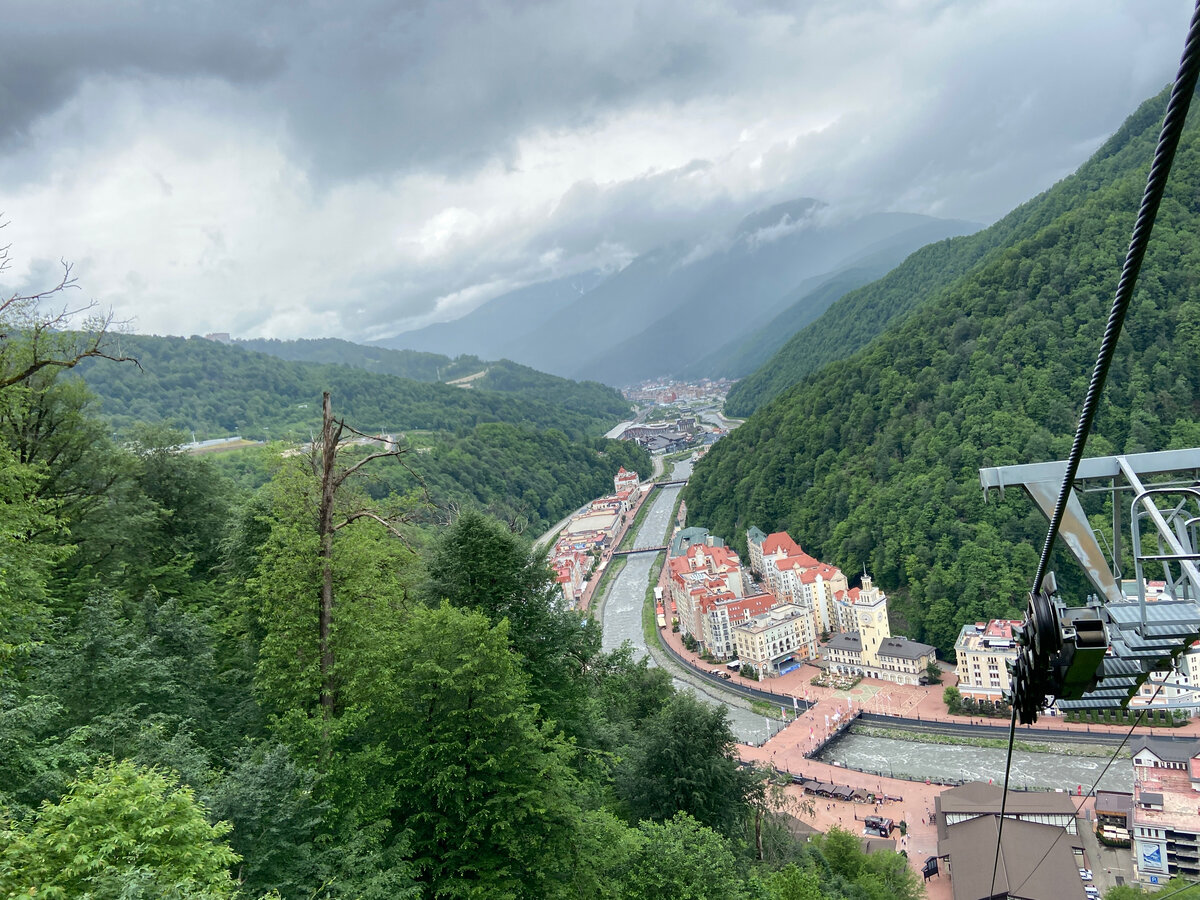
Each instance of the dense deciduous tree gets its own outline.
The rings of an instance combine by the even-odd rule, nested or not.
[[[441,534],[429,553],[427,594],[434,605],[443,600],[459,608],[479,610],[494,624],[506,619],[512,649],[520,655],[531,678],[530,694],[547,717],[574,729],[580,728],[585,692],[581,674],[600,650],[600,628],[593,618],[566,607],[544,559],[533,552],[530,543],[495,520],[467,509]]]
[[[75,782],[61,802],[44,804],[30,822],[0,822],[0,892],[8,896],[36,894],[43,897],[148,898],[235,897],[238,889],[228,870],[239,858],[223,840],[230,827],[225,823],[209,824],[189,787],[173,787],[162,773],[123,762],[97,769]]]
[[[664,821],[683,811],[704,825],[725,833],[737,830],[748,811],[747,796],[754,777],[738,768],[732,735],[725,707],[705,704],[688,692],[674,694],[669,703],[643,724],[633,752],[618,778],[618,791],[633,820],[647,819]]]
[[[436,609],[420,609],[412,615],[395,650],[395,691],[386,700],[394,711],[394,788],[398,815],[411,836],[414,861],[436,897],[548,897],[560,895],[569,876],[566,865],[578,817],[567,745],[535,722],[527,702],[528,680],[509,651],[508,623],[492,625],[483,614],[444,605]]]
[[[639,846],[631,858],[623,880],[623,899],[628,900],[738,900],[746,895],[734,855],[726,839],[684,812],[679,812],[665,822],[642,821],[638,827]]]
[[[824,900],[828,896],[822,889],[822,880],[818,872],[811,868],[802,869],[794,864],[790,864],[771,874],[765,879],[769,897],[773,900]]]
[[[336,617],[328,632],[328,648],[323,648],[320,624],[323,575],[323,561],[318,523],[319,485],[304,461],[294,458],[284,463],[269,489],[272,505],[269,538],[260,550],[258,574],[249,582],[255,604],[251,612],[263,634],[255,680],[267,704],[279,715],[294,711],[306,717],[319,711],[323,695],[331,697],[333,715],[359,702],[368,702],[378,676],[390,668],[387,661],[403,615],[408,580],[413,562],[412,553],[380,523],[368,520],[343,530],[332,546],[332,589],[337,602]],[[322,670],[323,649],[332,650],[330,667]]]
[[[36,493],[40,480],[38,473],[15,459],[8,448],[0,446],[0,502],[5,513],[0,519],[0,593],[4,598],[0,614],[0,691],[18,674],[20,666],[32,650],[38,637],[48,625],[49,616],[44,605],[46,582],[53,564],[63,559],[69,551],[34,537],[56,532],[62,527],[53,502],[37,498]]]

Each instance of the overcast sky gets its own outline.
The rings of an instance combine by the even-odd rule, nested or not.
[[[996,0],[796,2],[741,0],[603,0],[599,2],[355,2],[7,0],[0,65],[0,200],[14,264],[0,283],[2,293],[45,285],[60,257],[72,261],[84,292],[144,333],[181,334],[228,331],[237,336],[379,338],[460,314],[505,289],[599,265],[615,266],[660,243],[702,237],[771,202],[811,195],[845,211],[896,210],[990,222],[1071,172],[1143,101],[1174,77],[1190,12],[1187,0]]]

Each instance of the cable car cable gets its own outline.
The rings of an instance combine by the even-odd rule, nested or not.
[[[1134,730],[1138,726],[1163,687],[1165,682],[1159,682],[1155,690],[1147,702],[1147,706],[1142,708],[1124,736],[1119,745],[1115,748],[1108,761],[1094,781],[1088,793],[1082,797],[1075,810],[1075,817],[1077,817],[1088,796],[1094,795],[1100,781],[1116,759],[1118,754],[1132,735]],[[1059,826],[1062,830],[1023,881],[1014,890],[1019,892],[1048,857],[1060,838],[1067,833],[1065,826]]]
[[[1200,1],[1194,10],[1175,83],[1167,107],[1158,143],[1112,308],[1083,407],[1056,504],[1033,584],[1034,594],[1040,592],[1057,532],[1061,524],[1068,498],[1095,415],[1150,237],[1200,72]]]
[[[1058,497],[1036,571],[1031,596],[1031,610],[1036,610],[1053,547],[1091,428],[1154,224],[1200,72],[1200,0],[1196,1],[1180,64],[1167,106],[1158,142],[1112,307],[1083,406]],[[1030,697],[1014,697],[996,846],[989,896],[993,896],[998,868],[1018,710],[1031,702]],[[1048,658],[1041,639],[1047,628],[1039,615],[1030,620],[1036,664],[1035,676],[1046,666]],[[1024,694],[1042,681],[1036,676],[1031,682],[1021,685]],[[1029,648],[1023,648],[1023,659]]]

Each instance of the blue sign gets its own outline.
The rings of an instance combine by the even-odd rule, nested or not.
[[[1141,866],[1148,868],[1162,869],[1162,846],[1158,844],[1142,843],[1140,847]]]
[[[1158,876],[1151,876],[1150,879],[1150,883],[1153,884],[1158,884]]]

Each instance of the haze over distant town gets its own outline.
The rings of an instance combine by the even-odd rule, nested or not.
[[[1172,78],[1189,6],[1184,2],[1077,4],[1035,2],[824,4],[665,3],[397,6],[373,3],[337,5],[122,4],[119,8],[27,0],[9,5],[0,75],[0,188],[13,260],[7,286],[20,291],[45,284],[62,258],[74,261],[84,292],[141,332],[184,334],[220,331],[243,337],[382,339],[463,314],[489,298],[531,283],[599,267],[612,269],[659,245],[685,240],[699,250],[755,209],[806,195],[826,202],[829,217],[887,210],[988,223],[1073,170],[1117,127],[1130,110]]]

